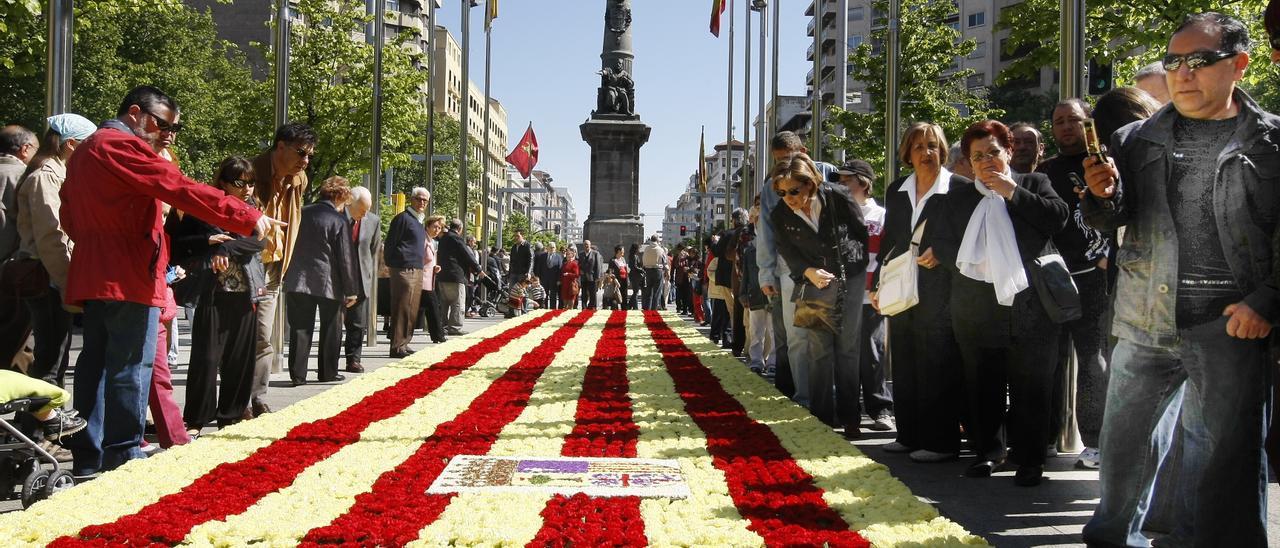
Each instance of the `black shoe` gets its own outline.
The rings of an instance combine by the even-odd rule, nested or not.
[[[964,473],[965,477],[978,478],[983,478],[990,477],[992,473],[996,471],[1003,462],[988,460],[979,460],[967,468]]]
[[[847,440],[855,440],[860,439],[861,435],[861,431],[859,427],[855,426],[853,427],[848,427],[844,428],[842,432],[842,436]]]
[[[347,364],[345,369],[347,372],[358,373],[363,373],[365,370],[360,362],[352,361]]]
[[[444,343],[449,341],[448,337],[440,337],[439,339],[435,339],[431,342],[438,344]]]
[[[1014,481],[1015,485],[1023,487],[1032,487],[1040,485],[1043,475],[1043,466],[1037,465],[1025,465],[1019,467],[1015,474]]]
[[[271,409],[265,402],[256,401],[251,404],[250,408],[254,417],[273,412]]]
[[[324,383],[339,382],[343,381],[347,378],[340,373],[329,379],[320,379],[319,382]]]
[[[78,417],[71,417],[67,415],[60,409],[54,409],[50,418],[41,422],[41,426],[45,439],[51,441],[73,434],[82,430],[87,426],[87,422],[83,419]]]
[[[291,379],[293,387],[297,387],[302,386],[307,384],[307,381],[304,379]]]

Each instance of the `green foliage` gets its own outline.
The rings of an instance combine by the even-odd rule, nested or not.
[[[556,243],[559,249],[564,249],[566,242],[552,231],[547,230],[533,231],[529,217],[522,213],[512,212],[504,217],[503,224],[503,236],[502,249],[510,250],[515,241],[514,236],[516,231],[521,231],[529,242],[546,244],[552,242]],[[489,243],[491,244],[497,236],[495,233]]]
[[[354,181],[368,173],[371,165],[374,54],[372,45],[351,38],[362,35],[372,17],[365,14],[365,4],[358,0],[300,0],[296,5],[304,23],[292,25],[290,76],[290,119],[313,126],[318,136],[317,153],[308,169],[313,188],[326,178],[338,174]],[[414,65],[419,59],[403,46],[408,34],[402,34],[393,38],[383,49],[382,109],[383,168],[407,168],[411,162],[409,155],[421,134],[418,129],[424,126],[425,112],[421,93],[428,74]],[[274,64],[274,53],[268,52],[268,62]]]
[[[173,147],[184,172],[200,180],[210,177],[216,164],[229,154],[255,155],[270,132],[270,103],[268,87],[253,80],[242,53],[233,45],[218,39],[212,16],[182,6],[160,10],[158,1],[139,4],[138,9],[126,9],[132,2],[84,2],[76,11],[75,50],[73,58],[71,110],[97,122],[114,117],[120,101],[133,86],[151,83],[179,101],[184,129]],[[0,119],[21,124],[38,131],[44,130],[44,64],[36,70],[13,78],[0,79]],[[0,34],[0,43],[7,44],[18,36],[14,33]]]
[[[437,115],[435,119],[435,139],[434,144],[437,154],[450,155],[454,157],[452,161],[436,163],[433,177],[434,189],[432,193],[432,212],[449,218],[458,217],[459,197],[459,180],[458,159],[460,122],[447,116]],[[414,187],[426,186],[425,161],[410,160],[406,166],[397,170],[393,179],[393,188],[395,192],[408,194]],[[481,191],[477,183],[482,177],[482,165],[476,158],[468,156],[468,179],[471,184],[469,202],[473,206],[481,202]],[[414,138],[404,142],[400,151],[406,158],[413,154],[422,155],[425,148],[425,137],[427,133],[427,125],[424,117],[419,128],[414,133]],[[478,145],[478,140],[471,139],[472,145]]]
[[[0,66],[7,77],[28,77],[42,73],[46,62],[47,14],[44,10],[51,2],[36,0],[2,0],[0,4]],[[78,0],[74,5],[77,33],[81,29],[117,16],[127,17],[141,13],[158,14],[181,9],[182,3],[177,0]],[[93,12],[106,17],[102,19],[85,20],[81,19],[83,12]],[[75,43],[82,44],[77,34]]]
[[[1261,16],[1267,5],[1267,0],[1234,0],[1225,4],[1216,0],[1168,0],[1161,2],[1134,2],[1130,0],[1090,0],[1086,5],[1087,58],[1114,63],[1113,75],[1117,86],[1133,85],[1133,77],[1142,66],[1158,60],[1164,53],[1171,36],[1186,15],[1210,11],[1218,11],[1237,18],[1248,25],[1254,44],[1251,54],[1251,62],[1242,84],[1265,109],[1274,112],[1280,109],[1280,94],[1275,90],[1280,82],[1280,74],[1269,62],[1270,49]],[[1029,53],[1009,66],[1001,75],[1001,80],[1011,80],[1037,74],[1041,66],[1057,66],[1059,53],[1059,0],[1027,0],[1003,9],[998,28],[1010,30],[1004,53],[1012,53],[1021,45],[1028,45]]]
[[[955,11],[952,3],[923,0],[901,0],[899,81],[901,130],[914,121],[929,121],[942,127],[949,139],[955,139],[970,123],[1003,115],[1000,110],[992,108],[984,94],[969,90],[965,84],[973,72],[970,68],[947,73],[953,60],[966,56],[976,48],[975,40],[965,40],[943,21]],[[885,82],[887,59],[883,52],[873,52],[872,43],[888,43],[887,25],[872,32],[871,40],[858,47],[850,57],[853,78],[867,83],[867,93],[872,99],[871,113],[854,112],[832,107],[831,123],[844,127],[845,137],[831,137],[833,145],[878,167],[885,165],[886,149],[896,149],[897,143],[886,144],[884,140],[885,114],[887,110]],[[887,174],[879,173],[875,194],[882,194]],[[875,0],[873,11],[888,11],[888,0]]]

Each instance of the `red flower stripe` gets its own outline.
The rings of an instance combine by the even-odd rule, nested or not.
[[[768,426],[751,419],[740,403],[724,389],[715,376],[681,340],[656,312],[645,311],[645,319],[678,392],[685,403],[685,410],[704,432],[714,465],[725,474],[730,494],[740,514],[751,522],[748,528],[762,537],[767,545],[812,545],[868,547],[869,542],[849,529],[849,524],[821,498],[823,491],[789,454]]]
[[[399,414],[415,401],[431,393],[449,379],[468,369],[485,356],[496,351],[558,315],[558,310],[522,324],[498,336],[483,340],[468,349],[456,352],[425,370],[371,395],[332,417],[295,426],[283,437],[240,461],[221,464],[177,493],[165,496],[134,514],[123,517],[112,523],[85,527],[74,537],[61,537],[52,546],[178,544],[197,525],[243,512],[264,497],[291,484],[299,473],[359,439],[363,430],[373,423]]]
[[[413,455],[394,469],[381,475],[370,491],[357,496],[351,509],[328,525],[310,530],[303,540],[304,545],[330,544],[387,545],[403,545],[416,539],[423,528],[438,519],[455,495],[428,495],[426,490],[455,455],[486,455],[504,427],[517,418],[527,405],[536,382],[555,357],[582,327],[594,311],[584,310],[537,347],[524,356],[454,419],[441,424]]]
[[[634,422],[627,375],[625,335],[626,311],[616,311],[611,314],[585,375],[576,413],[575,428],[566,438],[561,455],[572,457],[635,457],[639,430]],[[594,497],[578,494],[571,497],[556,495],[549,500],[541,514],[545,524],[528,546],[641,546],[647,544],[639,497]]]

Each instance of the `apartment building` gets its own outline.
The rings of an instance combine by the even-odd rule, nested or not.
[[[678,198],[674,207],[670,206],[665,208],[662,228],[663,240],[670,245],[692,237],[704,226],[714,226],[726,217],[726,199],[725,158],[729,160],[728,171],[730,175],[729,184],[730,192],[736,192],[738,181],[733,181],[733,174],[738,173],[749,150],[741,141],[733,140],[728,142],[718,144],[713,147],[713,153],[704,158],[704,168],[707,174],[707,196],[699,196],[699,177],[696,170],[690,176],[684,192]],[[687,234],[683,237],[678,233],[681,225],[686,227]],[[738,206],[735,198],[734,207]]]

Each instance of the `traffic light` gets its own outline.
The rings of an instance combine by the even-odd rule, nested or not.
[[[1113,76],[1112,65],[1099,63],[1092,59],[1089,64],[1088,95],[1103,95],[1112,89],[1113,85]]]
[[[680,225],[680,236],[686,236],[687,232],[687,226],[685,225]]]

